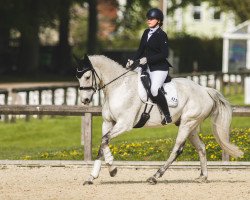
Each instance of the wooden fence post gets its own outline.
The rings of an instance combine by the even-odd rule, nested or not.
[[[64,96],[63,105],[67,105],[67,87],[65,87],[63,88],[64,94]]]
[[[6,92],[4,97],[4,101],[5,105],[8,105],[8,92]],[[9,116],[7,115],[4,116],[4,121],[7,123],[9,120]]]
[[[55,88],[52,88],[51,91],[52,96],[51,100],[51,104],[54,105],[55,105]],[[54,118],[54,115],[51,115],[51,118]]]
[[[75,105],[78,105],[78,101],[79,93],[78,87],[75,87],[75,93],[76,91],[75,95],[76,93]]]
[[[83,136],[84,140],[81,142],[84,142],[84,161],[88,161],[92,160],[92,113],[85,113],[85,114],[82,121],[83,131],[84,137]]]
[[[42,105],[42,90],[39,89],[38,92],[38,104],[41,105]],[[38,115],[38,118],[41,119],[42,119],[42,115]]]
[[[30,99],[30,91],[26,91],[26,105],[29,105]],[[30,121],[30,115],[26,115],[26,119],[25,117],[26,121]]]

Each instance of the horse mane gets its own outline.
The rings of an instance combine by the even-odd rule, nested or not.
[[[124,69],[122,65],[121,65],[117,62],[106,56],[102,55],[93,55],[89,56],[89,57],[93,65],[94,66],[100,68],[105,65],[106,66],[113,68],[111,69],[113,70],[117,68],[122,69]]]
[[[126,73],[127,71],[127,69],[123,67],[123,66],[111,59],[103,55],[91,55],[93,56],[89,56],[89,58],[94,68],[98,69],[101,73],[103,76],[103,80],[101,80],[105,83],[107,83],[115,79],[121,75]],[[123,81],[125,77],[132,75],[136,75],[137,73],[133,71],[130,71],[130,72],[125,75],[127,76],[123,76],[116,80],[115,83],[116,84],[117,84]],[[114,85],[113,83],[112,85]]]

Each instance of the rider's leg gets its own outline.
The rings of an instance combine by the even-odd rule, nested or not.
[[[164,82],[165,81],[168,74],[168,71],[152,71],[154,72],[150,72],[151,83],[151,87],[152,101],[157,104],[163,113],[165,117],[162,122],[162,124],[169,123],[173,122],[172,121],[169,110],[168,106],[167,101],[163,92],[160,88],[163,86]]]

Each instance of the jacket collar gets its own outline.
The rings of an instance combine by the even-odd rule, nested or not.
[[[159,25],[158,25],[154,28],[149,28],[149,32],[152,32],[152,34],[158,30],[159,29]]]
[[[147,42],[150,41],[152,37],[154,37],[158,32],[159,34],[159,32],[161,29],[159,26],[153,33],[150,38],[149,38]],[[147,33],[149,33],[150,29],[149,28]]]

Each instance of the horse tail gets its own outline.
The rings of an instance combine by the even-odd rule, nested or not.
[[[214,106],[212,110],[211,116],[213,125],[213,133],[215,137],[216,140],[220,146],[225,152],[234,157],[239,157],[243,155],[243,152],[236,146],[232,144],[228,141],[228,135],[232,118],[232,109],[230,103],[223,97],[221,93],[216,90],[212,88],[206,88],[208,93],[210,96],[214,101]]]

